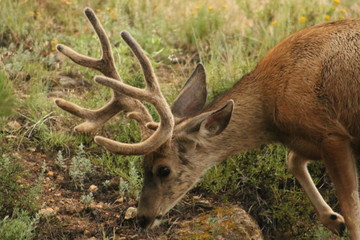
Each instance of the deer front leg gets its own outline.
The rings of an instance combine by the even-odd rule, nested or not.
[[[350,240],[360,240],[360,204],[358,188],[358,181],[356,164],[348,138],[335,135],[330,135],[322,142],[322,153],[326,168],[334,184],[339,202],[350,236]]]
[[[308,197],[316,210],[320,221],[323,225],[333,232],[337,234],[342,235],[345,228],[345,222],[343,217],[339,214],[333,211],[331,207],[326,203],[316,187],[309,173],[307,166],[309,160],[302,157],[294,152],[291,151],[288,156],[288,168],[290,172],[294,175],[299,182]]]

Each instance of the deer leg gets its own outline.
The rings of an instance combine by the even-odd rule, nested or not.
[[[360,205],[358,187],[358,180],[355,159],[348,138],[335,135],[331,135],[322,141],[322,156],[329,174],[335,186],[337,196],[350,236],[351,240],[360,240]]]
[[[308,170],[307,165],[310,160],[308,160],[297,154],[291,151],[288,157],[288,168],[290,172],[294,175],[299,182],[307,196],[308,196],[312,204],[316,210],[320,222],[326,227],[333,232],[337,234],[341,235],[345,229],[345,222],[343,217],[339,214],[333,211],[331,207],[326,203],[316,187],[310,175]]]

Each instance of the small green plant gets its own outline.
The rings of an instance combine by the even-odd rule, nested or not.
[[[13,95],[13,89],[11,84],[4,72],[0,70],[0,117],[8,116],[11,112],[13,109],[15,103],[15,99]]]
[[[37,203],[38,198],[39,190],[36,186],[32,187],[26,186],[25,184],[21,184],[21,180],[27,173],[22,169],[20,164],[14,159],[10,159],[9,157],[3,156],[0,155],[0,216],[11,215],[14,209],[19,208],[32,212],[37,208],[38,202]]]
[[[94,197],[92,192],[88,193],[90,194],[83,194],[80,198],[80,202],[83,203],[86,207],[90,206],[93,202],[94,201]]]
[[[55,158],[55,162],[58,167],[61,167],[65,165],[65,161],[63,156],[62,151],[59,150],[57,154],[57,157]]]
[[[192,15],[185,24],[187,36],[186,35],[187,39],[190,44],[195,44],[197,40],[209,40],[212,36],[216,34],[216,31],[220,29],[224,21],[220,12],[211,6],[207,7],[203,6],[204,7],[196,6],[196,12],[193,12]]]
[[[35,231],[37,224],[39,220],[38,217],[32,218],[27,211],[22,211],[15,209],[12,217],[6,216],[0,221],[0,239],[5,240],[32,240],[35,236]]]
[[[84,185],[84,181],[86,180],[88,175],[92,172],[92,164],[90,160],[88,159],[84,150],[84,145],[80,144],[75,156],[71,159],[71,163],[69,169],[69,175],[74,183],[76,188],[78,188],[83,189]]]
[[[139,195],[141,187],[141,178],[138,170],[134,162],[135,161],[129,161],[129,165],[127,177],[126,179],[122,178],[120,178],[119,187],[119,191],[121,196],[127,196],[133,198],[137,198]]]

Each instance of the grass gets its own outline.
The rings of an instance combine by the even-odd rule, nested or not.
[[[317,1],[275,0],[254,1],[248,0],[212,0],[194,1],[186,0],[158,1],[124,0],[118,1],[109,0],[105,1],[93,1],[88,5],[95,9],[111,40],[119,72],[125,81],[135,86],[143,86],[139,67],[118,34],[121,30],[129,30],[149,55],[161,82],[163,91],[170,103],[174,98],[198,61],[204,63],[208,75],[209,101],[230,87],[246,73],[252,70],[260,58],[274,45],[292,32],[325,21],[359,16],[360,6],[355,0],[322,0]],[[71,159],[76,159],[77,147],[83,144],[88,152],[86,157],[96,164],[103,166],[103,171],[113,176],[121,176],[122,182],[120,188],[122,195],[137,196],[141,186],[140,158],[109,155],[94,144],[90,134],[71,134],[71,128],[80,121],[56,108],[51,97],[60,93],[65,98],[87,108],[98,108],[105,104],[110,95],[110,90],[91,82],[95,72],[76,66],[54,50],[57,43],[63,43],[86,55],[99,56],[99,46],[95,35],[82,13],[85,6],[81,0],[41,1],[21,1],[2,0],[0,6],[0,54],[0,115],[7,115],[0,118],[0,135],[1,153],[16,151],[27,152],[29,148],[54,156],[60,151]],[[291,239],[320,239],[328,234],[318,223],[309,202],[304,196],[295,180],[286,170],[286,149],[277,145],[272,145],[257,149],[243,155],[231,157],[224,163],[210,170],[197,189],[201,191],[222,196],[222,200],[239,202],[254,215],[264,229],[264,234],[269,238],[291,235]],[[126,142],[139,141],[139,136],[136,124],[119,116],[109,122],[99,133]],[[9,196],[15,196],[22,188],[17,177],[27,172],[18,166],[16,161],[2,160],[8,164],[6,168],[0,168],[0,176],[6,176],[4,186],[8,186]],[[328,179],[324,176],[321,164],[314,164],[311,169],[318,186],[334,207],[336,202]],[[26,198],[16,202],[0,202],[0,209],[7,209],[0,217],[10,216],[21,219],[14,211],[28,211],[33,218],[36,206],[27,207]],[[88,82],[87,86],[62,87],[63,76]],[[22,126],[18,129],[11,129],[8,124],[11,120],[18,122]],[[8,167],[17,173],[12,176],[6,175]]]
[[[12,218],[10,218],[6,216],[1,220],[0,221],[0,238],[4,240],[11,240],[15,239],[22,240],[30,240],[34,238],[35,236],[35,230],[38,222],[38,218],[31,218],[27,212],[22,210],[22,211],[15,209],[14,214]]]

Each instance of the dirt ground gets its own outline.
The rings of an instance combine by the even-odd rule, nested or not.
[[[161,221],[161,225],[155,229],[146,231],[140,229],[132,212],[137,206],[137,199],[119,197],[118,187],[119,183],[119,177],[109,178],[102,173],[101,166],[95,166],[95,171],[91,178],[85,182],[84,187],[88,193],[92,192],[93,200],[89,205],[80,200],[84,192],[76,188],[68,175],[67,165],[59,167],[53,160],[57,157],[39,152],[35,149],[30,149],[26,152],[20,153],[16,156],[32,175],[26,181],[30,184],[35,183],[42,171],[45,177],[42,179],[43,191],[41,195],[43,204],[39,212],[41,216],[39,225],[37,229],[37,239],[85,239],[89,240],[102,239],[114,239],[118,240],[137,239],[158,239],[162,240],[175,239],[263,239],[260,230],[255,222],[240,207],[219,202],[211,196],[205,196],[195,189],[190,193]],[[109,184],[103,184],[107,179]]]

